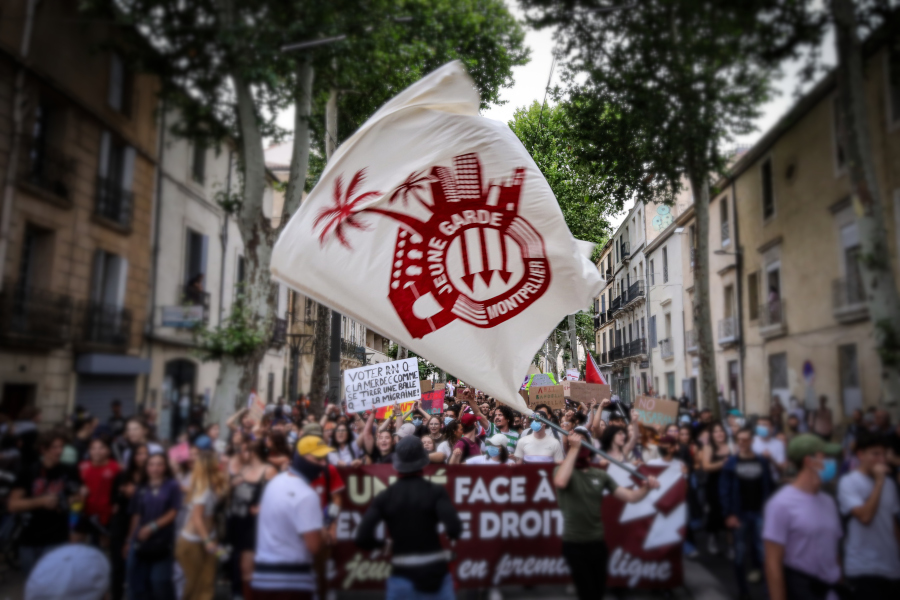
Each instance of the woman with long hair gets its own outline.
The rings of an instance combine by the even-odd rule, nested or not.
[[[334,428],[333,439],[333,446],[336,450],[328,455],[328,460],[331,465],[338,466],[357,466],[361,465],[364,454],[352,437],[349,426],[344,423],[340,423]]]
[[[111,508],[112,512],[109,524],[110,539],[111,577],[111,592],[112,600],[121,600],[124,595],[126,576],[126,553],[120,550],[126,547],[130,524],[130,504],[135,493],[143,482],[144,469],[149,455],[147,445],[138,445],[132,450],[128,463],[123,471],[119,471],[113,480],[111,496]]]
[[[217,503],[227,492],[227,481],[225,475],[220,468],[218,457],[212,446],[212,441],[204,434],[195,439],[191,451],[193,459],[190,488],[184,502],[190,508],[176,545],[176,557],[184,575],[184,587],[182,600],[212,600],[214,593],[218,545],[215,538],[214,516]]]
[[[427,434],[434,442],[435,447],[445,440],[445,435],[442,429],[443,425],[440,415],[432,415],[427,421]]]
[[[174,600],[173,563],[174,522],[181,504],[182,497],[180,488],[174,478],[165,455],[156,452],[148,457],[143,471],[142,482],[132,501],[132,514],[130,532],[127,539],[131,547],[131,563],[129,567],[128,587],[130,600]],[[127,546],[123,551],[130,552]]]
[[[712,424],[709,437],[709,443],[704,446],[702,454],[702,463],[703,469],[706,474],[706,500],[709,507],[707,515],[706,528],[708,535],[708,549],[711,554],[718,554],[718,547],[717,537],[719,532],[726,531],[723,512],[719,490],[719,482],[722,468],[732,453],[728,441],[726,432],[721,423],[716,422]]]
[[[232,549],[232,591],[234,596],[249,598],[249,583],[253,572],[257,517],[263,489],[266,482],[277,475],[278,471],[264,460],[264,447],[261,441],[245,436],[237,454],[240,458],[240,468],[231,471],[230,484],[230,501],[227,514],[227,537]]]
[[[265,441],[267,452],[267,461],[276,468],[277,471],[281,472],[286,470],[290,464],[292,454],[290,446],[284,433],[280,432],[272,432],[266,437]]]
[[[437,446],[437,452],[444,453],[444,458],[442,462],[447,462],[451,456],[453,448],[463,435],[462,424],[458,419],[453,419],[444,427],[444,440]]]

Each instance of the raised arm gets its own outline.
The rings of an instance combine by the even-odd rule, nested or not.
[[[372,430],[375,418],[375,411],[373,410],[369,412],[369,413],[361,434],[360,439],[363,449],[366,454],[371,454],[374,447],[374,440]]]
[[[480,408],[474,398],[471,388],[466,388],[462,394],[464,400],[472,410],[478,421],[486,431],[490,426],[490,422],[485,415],[481,412]]]
[[[248,410],[247,408],[243,408],[237,412],[227,419],[226,424],[227,428],[232,431],[237,431],[240,427],[240,422],[244,415]]]
[[[614,496],[623,502],[632,503],[639,502],[645,498],[651,489],[659,489],[659,484],[655,477],[649,476],[646,481],[641,480],[638,489],[619,487],[615,489]]]
[[[556,470],[553,481],[556,488],[560,489],[564,489],[568,487],[581,446],[582,436],[574,432],[568,435],[569,449],[564,460]]]
[[[625,444],[623,447],[623,454],[626,459],[631,456],[638,440],[638,434],[637,427],[634,420],[627,427],[627,439]]]

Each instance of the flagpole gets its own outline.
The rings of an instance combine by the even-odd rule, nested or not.
[[[610,462],[629,472],[632,475],[644,481],[647,481],[647,477],[639,472],[631,466],[612,457],[584,441],[581,442],[582,447],[586,448]],[[531,418],[539,421],[563,435],[567,436],[571,433],[545,418],[541,413],[536,412],[531,415]]]

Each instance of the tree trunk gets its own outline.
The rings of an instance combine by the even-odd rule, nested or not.
[[[330,339],[332,311],[326,306],[322,304],[317,304],[317,314],[314,332],[314,354],[309,396],[310,400],[310,408],[317,417],[324,411],[326,393],[328,383],[327,378],[330,359]]]
[[[854,0],[833,0],[832,6],[836,29],[836,40],[838,60],[837,78],[840,113],[840,137],[853,193],[853,201],[861,247],[859,266],[876,345],[881,361],[882,403],[890,407],[896,419],[900,394],[900,298],[891,266],[888,237],[884,222],[883,201],[876,174],[869,127],[862,47],[858,35]]]
[[[697,246],[694,271],[694,327],[697,333],[701,381],[701,395],[704,401],[704,407],[711,409],[714,422],[721,419],[718,397],[712,322],[710,309],[709,296],[709,191],[707,175],[689,171],[688,176],[691,184],[697,227]]]
[[[404,346],[398,344],[397,360],[400,360],[408,358],[408,349]]]
[[[577,354],[577,341],[576,318],[575,314],[569,314],[567,320],[570,351],[570,355],[569,368],[579,368],[579,364]]]

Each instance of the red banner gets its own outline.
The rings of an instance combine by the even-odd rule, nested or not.
[[[426,475],[431,481],[445,486],[463,522],[463,534],[455,549],[457,559],[452,566],[457,588],[480,588],[507,585],[565,584],[570,582],[568,567],[561,554],[562,516],[557,504],[551,465],[510,465],[497,466],[439,465],[426,468]],[[625,505],[610,495],[605,498],[602,507],[606,541],[609,548],[609,586],[647,589],[676,587],[682,583],[681,544],[684,532],[686,487],[680,469],[643,466],[640,471],[660,476],[662,487],[637,504]],[[336,590],[381,589],[390,573],[389,559],[380,552],[363,552],[352,543],[356,529],[372,499],[397,477],[391,465],[374,465],[357,468],[339,468],[347,488],[343,491],[343,509],[338,522],[338,543],[332,552],[333,568],[329,569],[330,586]],[[627,473],[614,467],[610,474],[622,485],[631,485]]]

